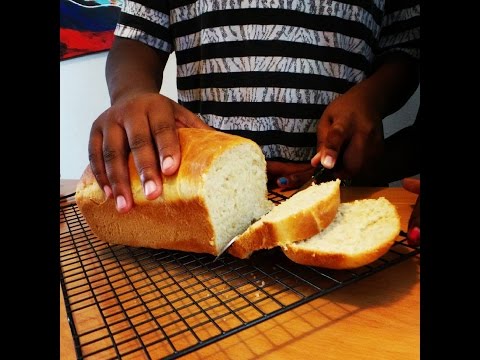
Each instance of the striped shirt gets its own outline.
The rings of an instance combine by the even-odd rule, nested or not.
[[[325,108],[330,102],[369,75],[375,60],[380,56],[393,51],[402,51],[417,59],[420,55],[419,45],[420,29],[420,6],[417,0],[347,0],[343,1],[323,0],[139,0],[124,2],[115,32],[116,36],[137,40],[166,53],[176,52],[178,101],[216,129],[250,138],[260,145],[267,159],[308,162],[316,151],[316,125]]]

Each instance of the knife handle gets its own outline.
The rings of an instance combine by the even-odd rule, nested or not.
[[[319,184],[323,182],[333,181],[336,180],[336,176],[334,174],[333,169],[327,169],[320,164],[316,166],[316,167],[313,174],[312,179],[315,184]],[[345,180],[341,180],[341,186],[348,186],[351,184],[351,180],[347,179],[343,179]]]

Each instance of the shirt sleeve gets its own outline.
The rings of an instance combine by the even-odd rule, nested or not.
[[[171,35],[169,30],[170,26],[169,13],[169,0],[138,0],[136,1],[124,1],[121,10],[114,33],[118,37],[126,38],[139,41],[156,49],[170,54],[173,50],[173,45]]]
[[[384,15],[380,34],[379,45],[377,56],[379,57],[394,52],[400,51],[408,54],[418,60],[420,57],[420,2],[413,0],[387,0],[385,3]]]

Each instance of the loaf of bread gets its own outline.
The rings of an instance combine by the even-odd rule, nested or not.
[[[326,228],[334,218],[340,203],[340,180],[338,179],[316,185],[315,183],[281,203],[248,228],[244,233],[240,234],[228,250],[231,255],[243,259],[248,258],[255,250],[268,249],[278,246],[282,246],[311,237]]]
[[[178,172],[172,176],[163,176],[163,194],[155,200],[146,200],[131,153],[129,159],[129,170],[134,206],[128,213],[122,214],[118,213],[113,198],[106,199],[103,192],[98,185],[89,166],[84,172],[77,186],[76,193],[76,202],[93,233],[100,239],[110,243],[159,249],[168,249],[210,254],[215,255],[235,236],[243,232],[255,221],[272,209],[273,203],[268,200],[266,166],[265,158],[259,146],[251,140],[245,138],[216,131],[190,128],[179,128],[178,132],[181,149],[181,162]]]
[[[400,231],[400,218],[395,206],[386,199],[382,197],[377,199],[368,199],[358,200],[348,203],[341,203],[334,219],[330,225],[321,232],[303,241],[287,244],[282,249],[286,256],[296,263],[334,269],[347,269],[356,268],[371,263],[385,254],[393,244]]]

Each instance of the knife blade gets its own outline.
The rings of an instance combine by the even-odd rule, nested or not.
[[[238,237],[238,235],[234,237],[222,248],[213,261],[214,262],[229,248]]]
[[[312,177],[309,179],[293,193],[292,192],[292,196],[297,193],[307,188],[313,184],[320,184],[318,183],[326,181],[321,178],[326,176],[324,174],[329,172],[332,170],[329,170],[324,167],[319,163],[315,168]],[[335,178],[334,176],[333,179]]]

